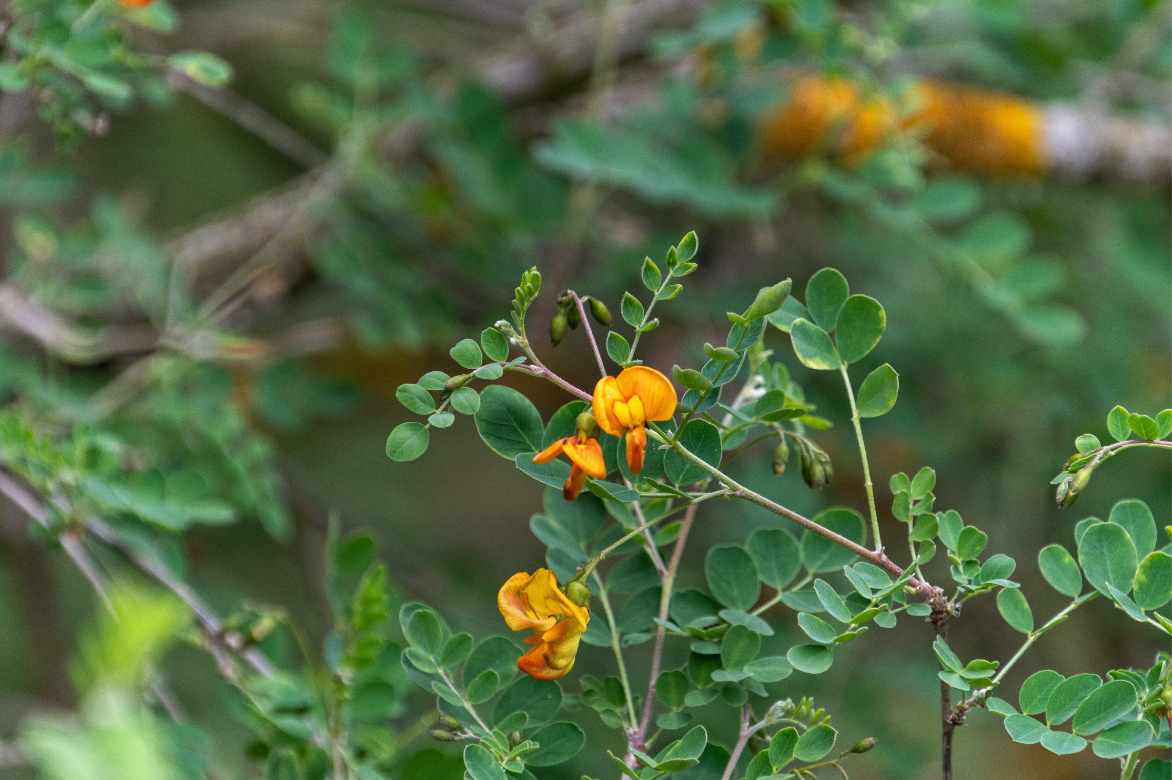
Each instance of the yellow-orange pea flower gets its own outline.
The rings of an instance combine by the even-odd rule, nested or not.
[[[602,480],[606,475],[605,461],[600,444],[596,438],[588,436],[580,430],[577,434],[556,440],[549,447],[534,455],[532,463],[539,464],[548,463],[563,453],[571,461],[571,472],[563,487],[563,495],[566,500],[574,500],[580,493],[587,476]]]
[[[555,680],[565,676],[573,667],[582,635],[586,630],[590,618],[588,609],[589,591],[579,583],[571,582],[567,589],[583,603],[577,603],[559,588],[555,575],[549,569],[541,568],[531,574],[519,571],[506,581],[498,593],[498,608],[508,627],[514,631],[530,630],[534,633],[523,641],[534,647],[519,658],[517,667],[534,678],[544,680]]]
[[[668,378],[657,370],[644,366],[633,366],[623,370],[615,377],[602,377],[594,388],[592,412],[597,423],[606,433],[616,436],[626,436],[626,456],[631,472],[638,473],[643,469],[647,439],[645,426],[647,422],[668,420],[673,416],[677,405],[676,391]]]
[[[129,8],[142,8],[151,4],[154,0],[119,0],[119,3],[123,6]]]

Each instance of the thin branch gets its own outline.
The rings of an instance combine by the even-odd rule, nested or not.
[[[599,347],[588,318],[583,301],[573,290],[567,292],[573,301],[579,313],[579,318],[583,325],[589,342],[596,360],[600,375],[604,377],[608,375]]]
[[[731,780],[747,743],[753,732],[750,728],[750,705],[746,703],[742,709],[738,737],[720,780]]]
[[[648,428],[648,435],[660,443],[669,445],[685,458],[710,474],[727,487],[735,496],[745,499],[794,522],[809,531],[819,535],[851,551],[860,557],[881,567],[898,578],[904,576],[904,570],[884,553],[871,550],[748,488],[688,450],[677,441],[668,439],[656,429]],[[928,602],[936,603],[944,598],[944,592],[918,576],[912,576],[907,583]]]
[[[876,506],[874,487],[869,465],[869,460],[862,431],[860,417],[849,375],[845,363],[840,365],[840,371],[844,384],[851,414],[851,419],[861,460],[864,477],[864,484],[868,505],[873,544],[875,552],[881,552],[883,548]]]
[[[542,364],[520,364],[506,366],[506,370],[515,371],[539,378],[546,379],[572,395],[588,403],[592,402],[592,396],[588,393],[565,380]]]

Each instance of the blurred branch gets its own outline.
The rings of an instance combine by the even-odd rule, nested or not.
[[[328,160],[328,156],[290,126],[257,104],[226,88],[214,88],[199,83],[176,71],[172,70],[167,73],[168,80],[175,89],[186,93],[204,105],[227,117],[241,127],[250,132],[290,159],[309,169],[322,165]]]
[[[147,325],[109,326],[93,330],[76,325],[47,307],[32,300],[12,284],[0,284],[0,327],[6,326],[37,342],[49,352],[79,364],[97,363],[116,355],[150,351],[156,346],[158,337],[153,328]]]
[[[273,664],[260,650],[246,646],[243,637],[233,632],[225,631],[223,623],[213,609],[189,586],[170,572],[165,566],[124,542],[112,528],[98,518],[87,518],[84,527],[100,540],[118,550],[138,568],[172,592],[190,608],[208,641],[207,645],[222,673],[232,679],[232,664],[225,651],[239,655],[257,672],[267,677],[276,673]],[[77,530],[66,530],[56,536],[67,556],[88,581],[106,607],[111,607],[104,575],[97,563],[90,555]],[[0,469],[0,492],[40,526],[50,532],[54,530],[49,510],[42,500],[31,490],[4,469]],[[152,690],[170,712],[174,706],[173,700],[166,691]]]

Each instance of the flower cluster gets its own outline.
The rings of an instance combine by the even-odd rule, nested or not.
[[[580,494],[587,476],[603,480],[607,473],[602,447],[596,435],[598,427],[611,436],[625,437],[626,460],[631,472],[637,474],[643,470],[647,443],[646,423],[672,419],[677,405],[677,395],[672,383],[660,371],[644,366],[624,368],[617,376],[602,377],[594,388],[592,410],[578,415],[575,434],[557,440],[532,457],[535,464],[545,464],[564,454],[571,463],[571,472],[563,487],[565,500],[573,500]],[[548,569],[542,568],[533,573],[519,572],[509,578],[498,593],[498,607],[508,627],[514,631],[534,631],[525,641],[535,647],[519,658],[518,668],[535,678],[547,680],[557,679],[568,673],[573,666],[580,640],[588,625],[590,592],[580,580],[571,580],[564,593],[559,587],[555,575]]]

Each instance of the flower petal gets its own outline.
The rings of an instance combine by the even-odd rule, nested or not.
[[[612,408],[614,402],[625,400],[614,377],[602,377],[596,384],[593,393],[592,413],[600,428],[607,433],[616,436],[621,435],[623,429],[613,415]]]
[[[530,630],[546,631],[556,623],[556,618],[548,613],[540,614],[535,612],[527,596],[527,591],[535,577],[523,572],[518,572],[510,577],[498,591],[498,609],[509,628],[514,631]]]
[[[626,454],[628,466],[633,474],[638,474],[642,471],[644,464],[647,438],[645,428],[639,426],[628,431],[626,438]]]
[[[567,501],[572,501],[576,499],[581,492],[585,482],[586,474],[576,463],[572,464],[570,473],[567,479],[563,485],[563,498]]]
[[[571,440],[565,445],[564,452],[570,460],[588,475],[596,479],[604,479],[607,473],[604,455],[600,444],[596,438],[590,438],[583,442]]]
[[[637,395],[640,398],[646,420],[659,421],[670,419],[675,412],[678,401],[675,388],[667,377],[655,369],[645,366],[633,366],[622,370],[615,380],[625,400]]]
[[[532,459],[533,463],[538,465],[547,463],[553,460],[561,454],[567,442],[572,441],[572,437],[564,437],[556,440],[542,451],[535,454]]]

